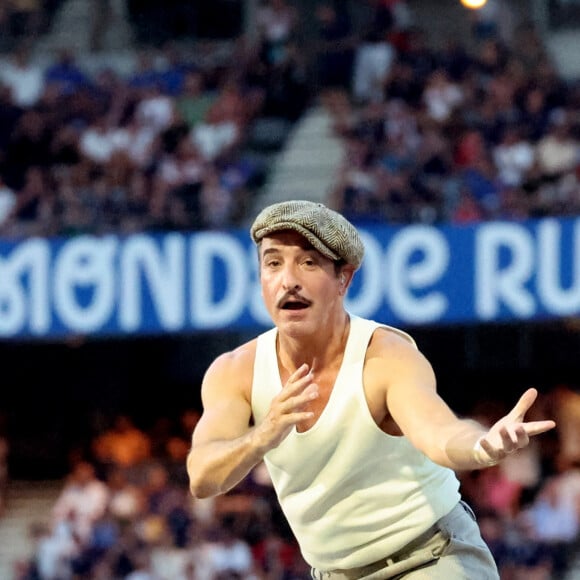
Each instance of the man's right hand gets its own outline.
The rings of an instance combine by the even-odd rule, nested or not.
[[[301,422],[310,420],[314,415],[313,411],[307,410],[308,403],[317,398],[319,394],[318,385],[314,382],[310,366],[305,363],[290,376],[280,393],[273,399],[268,413],[264,419],[256,428],[255,433],[257,446],[265,453],[278,446],[287,436],[294,427]]]

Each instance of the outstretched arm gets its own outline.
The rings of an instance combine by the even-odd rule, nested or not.
[[[303,405],[309,400],[316,397],[318,391],[306,364],[299,368],[290,378],[282,390],[273,400],[268,414],[260,424],[251,427],[251,409],[250,398],[253,369],[253,357],[241,350],[220,356],[208,369],[202,385],[202,400],[204,411],[193,433],[192,446],[187,458],[187,468],[191,492],[196,498],[208,497],[224,493],[236,485],[260,462],[267,451],[276,447],[288,434],[297,423],[310,418],[311,413],[302,411]]]
[[[409,343],[398,337],[384,336],[373,342],[373,349],[377,359],[370,364],[375,366],[374,376],[378,376],[380,367],[384,376],[387,368],[386,389],[387,407],[394,420],[413,444],[435,462],[458,471],[476,469],[494,465],[511,453],[528,445],[530,437],[548,431],[556,426],[552,420],[525,422],[525,415],[536,399],[538,392],[534,389],[527,390],[509,413],[489,429],[475,421],[457,417],[437,393],[435,377],[431,366],[424,356]]]

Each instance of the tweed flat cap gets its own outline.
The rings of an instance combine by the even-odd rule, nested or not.
[[[275,232],[286,230],[293,230],[304,236],[321,254],[334,261],[342,260],[358,269],[362,262],[364,253],[364,246],[357,230],[349,221],[340,214],[320,203],[301,200],[294,200],[274,204],[267,207],[260,212],[251,227],[250,231],[253,241],[257,244],[266,236]]]

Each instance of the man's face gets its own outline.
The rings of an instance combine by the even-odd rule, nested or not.
[[[338,306],[342,308],[343,287],[336,272],[334,263],[314,249],[304,237],[294,231],[285,231],[275,233],[264,238],[261,243],[259,255],[260,259],[260,274],[262,293],[266,307],[275,325],[290,332],[313,333],[322,326]]]

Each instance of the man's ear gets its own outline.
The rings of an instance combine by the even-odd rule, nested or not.
[[[343,293],[347,293],[346,292],[354,275],[354,269],[349,266],[345,266],[342,270],[339,275],[339,280]]]

